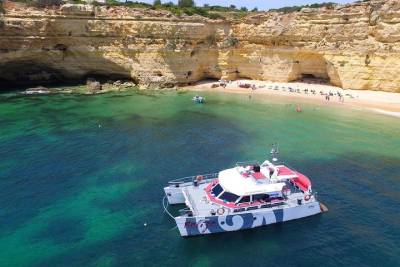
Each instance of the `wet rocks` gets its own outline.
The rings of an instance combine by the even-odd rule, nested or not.
[[[53,92],[51,89],[41,86],[37,86],[39,87],[35,87],[26,89],[24,93],[28,95],[37,94],[49,94]]]
[[[126,81],[127,82],[122,82],[119,80],[118,80],[113,83],[113,86],[119,88],[119,89],[123,89],[130,88],[136,86],[136,84],[132,82]]]
[[[92,78],[89,78],[86,83],[87,92],[93,94],[97,93],[101,93],[117,91],[123,91],[135,88],[136,86],[135,82],[129,81],[120,81],[122,80],[112,81],[110,80],[103,84],[100,82]]]
[[[86,84],[88,91],[88,92],[92,93],[96,93],[102,90],[102,86],[100,82],[97,81],[92,79],[88,79]]]

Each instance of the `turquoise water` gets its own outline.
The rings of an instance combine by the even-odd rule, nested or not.
[[[303,113],[296,113],[294,100],[267,96],[249,98],[245,95],[204,94],[209,102],[205,105],[195,105],[190,100],[194,93],[155,92],[91,95],[18,96],[10,93],[0,96],[0,266],[327,266],[394,266],[400,263],[400,192],[400,120],[386,116],[322,104],[302,103]],[[311,177],[320,200],[329,207],[328,213],[300,220],[244,231],[201,237],[181,238],[173,222],[163,212],[161,204],[163,188],[167,181],[175,178],[228,168],[237,161],[254,159],[263,160],[269,152],[270,143],[280,142],[281,158]]]

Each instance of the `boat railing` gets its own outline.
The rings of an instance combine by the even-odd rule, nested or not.
[[[255,160],[251,160],[247,161],[237,162],[236,165],[237,167],[241,166],[246,167],[244,166],[257,165],[262,165],[259,161]],[[294,170],[294,169],[283,161],[272,161],[272,162],[275,166],[280,165],[284,165]]]
[[[195,181],[197,180],[199,184],[200,184],[210,179],[217,178],[218,176],[218,172],[214,173],[211,173],[198,175],[185,177],[176,179],[168,182],[171,185],[178,185]]]
[[[252,160],[248,161],[236,162],[236,167],[243,167],[253,165],[259,165],[261,164],[257,161],[255,160]]]

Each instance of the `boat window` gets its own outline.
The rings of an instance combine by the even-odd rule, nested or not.
[[[219,198],[220,199],[227,202],[234,202],[240,197],[232,193],[228,192],[224,192]]]
[[[243,196],[239,202],[239,203],[243,203],[250,202],[250,196]]]
[[[234,209],[234,212],[241,212],[247,210],[245,208],[242,208],[238,209]]]
[[[269,195],[267,194],[258,194],[251,196],[253,197],[253,201],[264,200],[262,201],[267,201],[269,199]]]
[[[217,197],[223,190],[223,188],[218,184],[212,188],[211,191],[212,194]]]

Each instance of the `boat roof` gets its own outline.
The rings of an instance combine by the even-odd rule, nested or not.
[[[254,177],[243,177],[236,168],[233,168],[221,171],[218,178],[220,184],[224,190],[240,196],[252,195],[256,194],[267,193],[280,192],[285,184],[284,182],[270,183],[268,179],[258,179]]]

